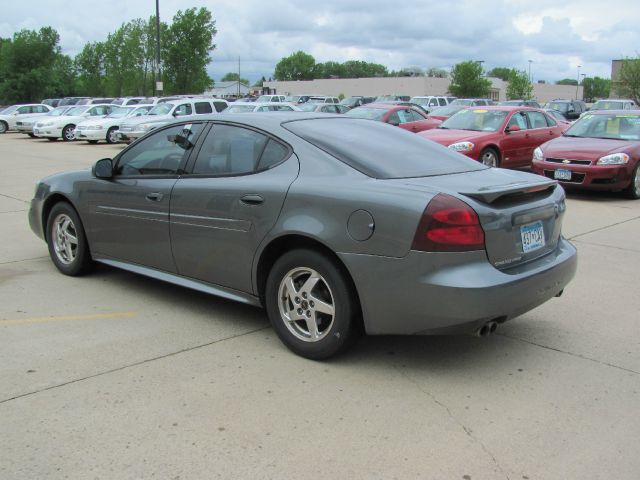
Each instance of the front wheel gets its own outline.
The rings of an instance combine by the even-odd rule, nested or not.
[[[113,144],[118,142],[117,135],[116,133],[118,129],[117,127],[110,127],[106,135],[106,142],[109,144]]]
[[[50,255],[53,262],[61,273],[71,276],[79,276],[89,272],[93,264],[81,220],[72,206],[65,202],[60,202],[53,207],[48,217],[47,224],[47,233],[46,237]]]
[[[8,129],[8,125],[6,122],[2,121],[0,121],[0,134],[4,134]]]
[[[75,139],[75,126],[73,125],[68,125],[63,128],[62,133],[62,139],[65,141],[71,141]]]
[[[266,286],[265,299],[268,316],[277,335],[290,350],[304,357],[316,360],[325,359],[337,354],[349,347],[357,336],[359,323],[357,317],[359,310],[356,300],[357,296],[347,276],[334,260],[314,250],[301,249],[288,252],[277,260],[269,273]]]
[[[499,167],[499,158],[498,154],[494,149],[490,148],[486,148],[486,149],[482,151],[480,158],[481,163],[489,167]]]
[[[625,191],[626,196],[632,199],[640,199],[640,161],[636,166],[631,176],[631,180],[629,185]]]

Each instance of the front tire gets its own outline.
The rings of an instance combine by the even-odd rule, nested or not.
[[[46,237],[50,255],[54,264],[61,273],[71,276],[78,276],[86,274],[93,265],[82,223],[74,208],[66,202],[60,202],[53,207],[47,219]]]
[[[500,166],[500,161],[498,153],[492,148],[487,148],[482,151],[480,156],[480,160],[485,166],[492,167],[496,167],[496,168]]]
[[[632,199],[640,199],[640,161],[636,166],[631,176],[631,180],[629,185],[624,192],[626,196]]]
[[[63,128],[62,133],[62,139],[65,141],[71,141],[75,140],[75,125],[68,125]]]
[[[116,133],[118,129],[117,127],[110,127],[106,135],[106,142],[109,144],[113,144],[118,142],[118,140],[116,136]]]
[[[31,133],[28,133],[28,136],[31,138],[36,138],[35,134]]]
[[[265,294],[266,309],[273,328],[283,343],[291,350],[297,354],[310,359],[319,360],[329,358],[347,349],[357,337],[359,323],[357,317],[359,310],[354,289],[346,274],[336,261],[314,250],[300,249],[288,252],[277,260],[268,275]]]
[[[8,125],[6,122],[2,121],[0,121],[0,134],[2,134],[6,133],[8,129]]]

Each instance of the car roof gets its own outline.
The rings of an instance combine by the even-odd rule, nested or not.
[[[474,110],[504,111],[509,111],[509,112],[518,110],[527,111],[541,111],[542,109],[534,107],[523,106],[507,105],[479,105],[477,106],[471,106],[465,107],[465,109]]]
[[[613,115],[636,116],[640,116],[640,110],[618,109],[610,109],[608,110],[591,110],[585,113],[585,115]]]

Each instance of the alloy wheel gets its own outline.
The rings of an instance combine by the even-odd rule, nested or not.
[[[72,263],[76,258],[78,250],[78,239],[77,232],[72,220],[68,215],[61,213],[54,220],[51,234],[53,239],[54,249],[56,256],[61,263],[68,265]]]
[[[316,271],[309,268],[301,267],[290,270],[283,278],[278,289],[278,303],[280,315],[287,328],[296,338],[308,342],[316,342],[322,339],[329,333],[334,322],[335,314],[334,297],[326,280]]]
[[[497,159],[496,155],[493,151],[489,150],[483,152],[481,159],[482,163],[486,166],[491,167],[497,167],[498,162]]]

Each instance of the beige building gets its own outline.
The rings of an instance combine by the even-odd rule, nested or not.
[[[355,95],[368,96],[373,96],[389,94],[414,96],[435,95],[446,95],[450,82],[449,78],[423,77],[382,77],[347,79],[319,79],[308,81],[278,81],[264,82],[264,86],[279,94],[292,95],[308,94],[334,96],[342,94],[346,97]],[[583,98],[582,86],[543,84],[535,83],[533,87],[533,98],[542,103],[559,98]],[[506,92],[508,83],[497,78],[488,78],[492,83],[490,98],[497,101],[506,101]]]

